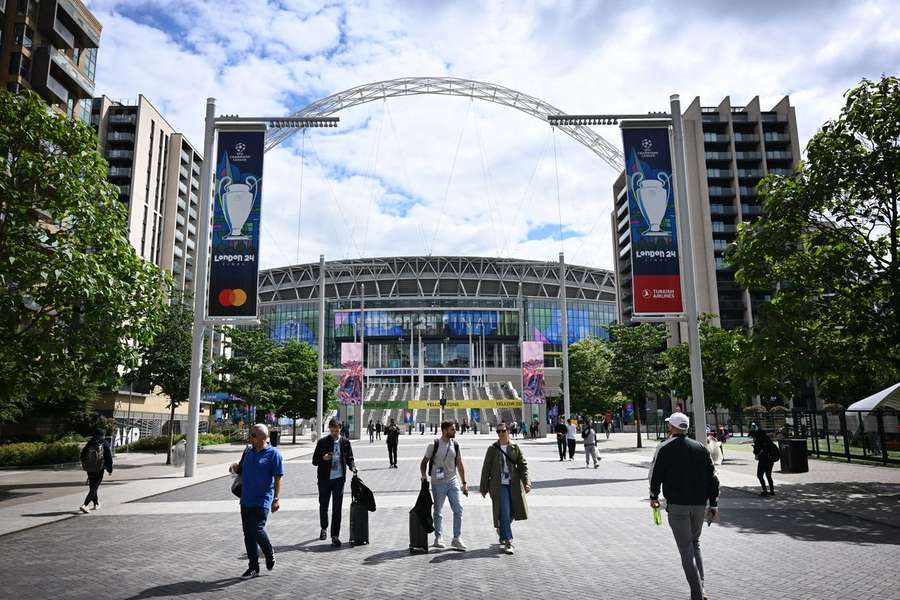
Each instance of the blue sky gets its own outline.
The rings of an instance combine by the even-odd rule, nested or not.
[[[847,2],[800,0],[789,2],[600,2],[536,0],[531,2],[320,2],[309,0],[85,0],[104,25],[98,60],[97,93],[120,99],[146,95],[174,126],[200,147],[205,98],[216,97],[220,113],[287,115],[318,99],[363,84],[402,77],[449,76],[495,83],[538,97],[570,113],[666,110],[669,93],[680,93],[685,104],[698,95],[707,106],[727,96],[740,105],[758,94],[765,109],[789,93],[797,113],[802,144],[842,106],[844,92],[861,78],[897,72],[900,61],[900,15],[895,1]],[[341,127],[295,135],[267,155],[261,260],[268,267],[318,259],[409,254],[466,254],[552,260],[564,249],[570,262],[608,268],[613,264],[609,216],[615,172],[583,146],[520,111],[459,97],[419,96],[372,102],[339,112]],[[618,128],[598,127],[597,132],[621,148]]]

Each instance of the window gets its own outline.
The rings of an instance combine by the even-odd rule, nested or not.
[[[30,12],[29,4],[30,4],[29,0],[17,0],[16,7],[16,15],[24,15]]]
[[[22,54],[20,53],[11,53],[8,73],[11,75],[19,75],[26,79],[30,79],[30,59]]]
[[[24,23],[16,23],[14,30],[14,42],[16,46],[19,46],[24,48],[31,49],[33,45],[33,30]]]
[[[97,48],[88,48],[85,50],[86,58],[86,62],[84,66],[84,71],[89,80],[93,82],[95,78],[97,55]]]

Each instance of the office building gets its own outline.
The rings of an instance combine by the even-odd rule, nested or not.
[[[800,155],[795,110],[786,96],[768,111],[761,111],[758,96],[744,106],[733,106],[727,96],[717,107],[701,106],[700,99],[696,97],[683,114],[687,180],[691,217],[691,239],[694,261],[698,311],[716,315],[716,324],[726,328],[752,328],[759,304],[770,299],[770,291],[744,290],[735,280],[735,271],[724,262],[725,249],[736,239],[737,224],[756,220],[764,212],[755,186],[767,174],[790,175],[799,163]],[[623,172],[614,184],[614,209],[611,216],[618,303],[617,310],[620,322],[629,323],[632,316],[632,298],[630,250],[630,227],[626,194],[626,180]],[[670,326],[670,346],[687,340],[685,327]]]
[[[30,88],[39,94],[52,106],[72,118],[88,122],[94,90],[95,71],[102,26],[80,0],[0,0],[0,81],[5,89],[16,93]]]

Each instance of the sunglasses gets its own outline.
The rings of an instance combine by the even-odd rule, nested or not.
[[[498,434],[501,433],[508,433],[508,430],[506,429],[498,429],[496,430]]]

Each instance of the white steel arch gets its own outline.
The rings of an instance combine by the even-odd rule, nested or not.
[[[548,115],[567,115],[563,111],[535,97],[499,85],[472,80],[448,77],[409,77],[371,83],[358,86],[315,101],[290,116],[295,117],[330,116],[341,110],[373,101],[397,97],[429,94],[467,97],[486,101],[514,108],[547,122]],[[618,172],[624,168],[624,159],[619,149],[586,125],[556,125],[559,129],[587,147]],[[269,130],[266,141],[266,150],[270,150],[298,131],[298,128],[274,128]]]

